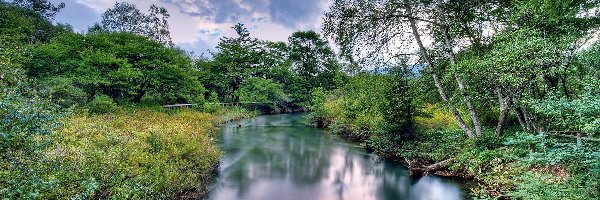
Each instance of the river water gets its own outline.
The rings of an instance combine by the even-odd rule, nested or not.
[[[405,168],[399,164],[384,161],[354,144],[348,142],[339,137],[309,126],[303,118],[304,114],[287,114],[264,116],[228,123],[223,127],[218,144],[219,148],[225,152],[219,170],[210,189],[209,198],[217,200],[342,200],[360,200],[383,199],[397,200],[406,199],[442,200],[465,199],[468,192],[461,188],[461,184],[449,179],[436,176],[416,177],[409,177]]]

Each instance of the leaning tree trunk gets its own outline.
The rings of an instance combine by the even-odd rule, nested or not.
[[[523,113],[522,109],[518,100],[517,97],[511,97],[511,101],[514,106],[514,110],[516,114],[518,121],[524,131],[528,132],[528,127],[525,121],[525,117]]]
[[[445,93],[444,89],[442,85],[439,77],[433,64],[433,62],[422,42],[416,23],[415,19],[409,16],[408,20],[410,23],[411,28],[416,41],[419,47],[421,55],[428,65],[431,71],[431,74],[434,80],[434,83],[437,89],[440,96],[446,105],[457,122],[460,128],[466,133],[469,138],[474,138],[475,136],[470,128],[466,124],[460,115],[458,111],[451,103]],[[407,0],[404,0],[408,14],[412,16],[412,11]]]
[[[481,123],[477,115],[476,109],[475,109],[470,96],[467,92],[464,82],[460,76],[455,76],[458,86],[458,87],[469,112],[472,121],[474,126],[477,137],[482,135],[482,128]],[[441,32],[444,40],[446,52],[451,64],[456,66],[456,57],[453,51],[451,39],[446,25],[446,20],[444,14],[440,11],[439,22],[439,27]],[[438,6],[442,6],[443,2],[442,0],[438,0]]]
[[[500,114],[498,119],[498,123],[496,127],[496,131],[495,131],[497,136],[502,136],[505,122],[507,116],[509,111],[510,105],[508,99],[508,97],[504,97],[500,86],[496,86],[496,91],[500,108]]]

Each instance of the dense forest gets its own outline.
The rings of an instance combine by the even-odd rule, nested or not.
[[[153,5],[147,11],[130,3],[119,2],[102,14],[102,20],[89,26],[87,31],[75,32],[70,25],[53,22],[56,14],[67,5],[41,0],[0,0],[0,197],[4,199],[148,199],[205,198],[209,182],[222,154],[213,144],[218,127],[227,121],[263,114],[309,111],[307,121],[353,141],[384,158],[406,165],[413,176],[433,174],[463,178],[477,183],[471,190],[473,197],[511,199],[600,199],[600,12],[599,0],[550,1],[546,0],[451,0],[447,1],[397,0],[335,0],[325,13],[321,31],[297,31],[290,35],[287,42],[260,40],[242,23],[234,24],[234,37],[222,37],[215,50],[206,56],[185,51],[172,42],[168,22],[170,15],[167,9]],[[166,109],[163,105],[186,104],[192,108]]]

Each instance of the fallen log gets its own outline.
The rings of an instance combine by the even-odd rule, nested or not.
[[[430,173],[434,173],[437,171],[445,169],[455,160],[452,158],[439,162],[431,165],[421,167],[417,166],[416,166],[415,162],[410,161],[410,160],[406,159],[404,160],[408,163],[409,173],[411,175],[429,175]]]

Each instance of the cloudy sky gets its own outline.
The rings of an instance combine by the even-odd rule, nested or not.
[[[221,37],[226,36],[232,36],[236,33],[230,27],[239,22],[245,24],[250,30],[252,36],[261,39],[281,41],[287,41],[287,37],[293,32],[299,30],[320,30],[323,14],[330,4],[330,0],[117,0],[134,3],[141,11],[147,11],[152,4],[167,8],[172,17],[169,19],[171,34],[174,43],[187,50],[193,51],[199,54],[209,49],[213,50]],[[53,3],[65,2],[66,6],[56,17],[55,21],[70,24],[78,31],[87,30],[87,27],[101,20],[101,14],[115,4],[116,0],[49,0]]]

